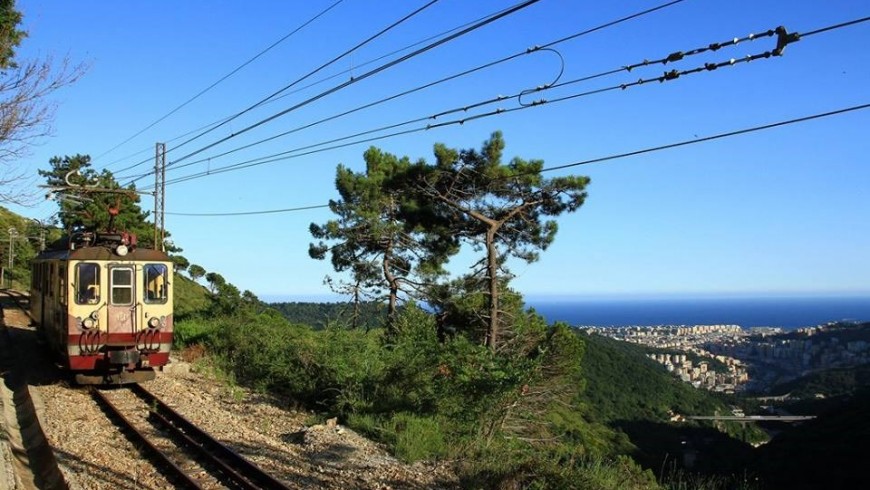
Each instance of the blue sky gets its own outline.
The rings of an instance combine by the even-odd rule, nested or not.
[[[538,158],[557,166],[870,103],[870,22],[816,34],[789,45],[783,56],[518,111],[176,183],[173,179],[437,113],[553,82],[570,80],[781,26],[799,34],[870,15],[867,0],[808,1],[740,0],[725,2],[687,0],[661,10],[554,46],[558,53],[539,52],[219,158],[221,153],[665,3],[661,1],[591,2],[544,0],[177,163],[180,158],[411,51],[368,62],[513,5],[504,1],[442,0],[298,85],[284,95],[179,148],[185,134],[252,106],[401,18],[427,2],[345,0],[219,85],[125,144],[114,148],[336,2],[332,0],[301,2],[42,2],[18,1],[29,36],[19,51],[20,56],[65,58],[90,65],[84,78],[57,94],[54,135],[35,148],[23,165],[45,169],[51,156],[81,153],[96,157],[94,166],[116,171],[121,181],[153,167],[151,161],[124,173],[117,171],[149,158],[157,141],[168,142],[166,213],[227,213],[317,206],[337,196],[333,182],[337,163],[363,170],[362,153],[371,143],[390,153],[431,160],[434,142],[458,148],[478,147],[495,129],[504,132],[507,157]],[[527,295],[595,296],[763,294],[870,294],[870,137],[870,109],[759,132],[553,172],[552,176],[573,173],[591,176],[587,203],[576,213],[558,218],[560,230],[554,243],[535,264],[513,263],[514,287]],[[262,296],[328,294],[323,282],[331,267],[308,257],[309,223],[329,220],[328,209],[236,217],[195,217],[167,214],[166,225],[189,259]],[[660,76],[665,68],[658,64],[535,95],[550,99]],[[666,68],[682,70],[771,50],[776,38],[765,38],[668,64]],[[11,208],[27,216],[45,220],[57,210],[49,200],[33,208]],[[519,107],[514,98],[480,111]],[[463,273],[469,254],[454,260],[453,270]],[[154,183],[150,175],[137,183],[141,189]]]

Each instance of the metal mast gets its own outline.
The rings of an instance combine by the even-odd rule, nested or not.
[[[164,250],[165,228],[165,172],[166,162],[165,157],[166,151],[166,147],[165,143],[156,143],[155,156],[155,177],[154,200],[154,212],[155,216],[154,221],[155,226],[154,249],[160,250]]]

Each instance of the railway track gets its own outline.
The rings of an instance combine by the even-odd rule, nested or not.
[[[124,388],[105,391],[94,389],[91,393],[107,413],[158,467],[164,469],[168,478],[182,487],[198,489],[224,488],[245,489],[289,489],[286,485],[212,437],[139,385],[131,385]]]
[[[33,318],[30,313],[29,308],[29,294],[10,289],[1,289],[2,293],[14,302],[15,304],[32,322]]]

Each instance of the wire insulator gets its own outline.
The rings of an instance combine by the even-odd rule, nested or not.
[[[665,64],[669,62],[674,62],[682,60],[684,57],[684,53],[680,51],[672,53],[671,54],[667,56],[663,63]]]

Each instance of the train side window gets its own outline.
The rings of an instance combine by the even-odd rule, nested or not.
[[[111,271],[111,302],[115,305],[129,305],[133,303],[133,270],[129,268],[113,268]]]
[[[145,303],[165,303],[168,299],[168,267],[164,264],[145,264],[144,271]]]
[[[53,263],[49,265],[49,270],[47,288],[48,294],[50,297],[54,297],[54,289],[53,287],[55,283],[54,279],[55,277],[55,264]]]
[[[67,282],[66,267],[62,266],[59,269],[59,298],[61,305],[66,305],[67,301]]]
[[[97,304],[100,300],[100,265],[91,263],[79,263],[76,267],[74,288],[76,292],[76,302],[79,304]]]

